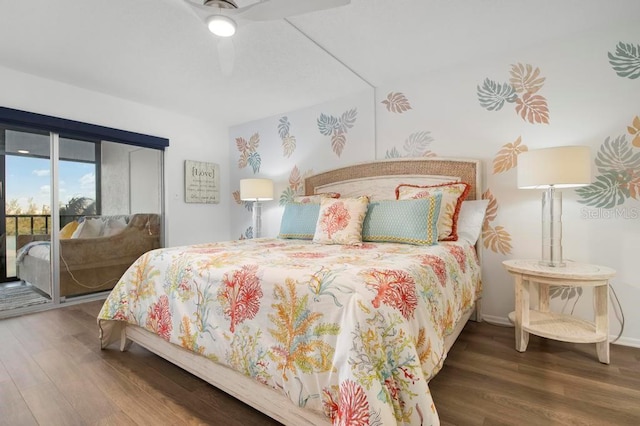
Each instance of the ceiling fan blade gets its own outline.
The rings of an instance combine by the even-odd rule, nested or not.
[[[185,4],[190,11],[197,17],[206,23],[206,19],[210,16],[217,13],[218,9],[214,9],[210,7],[204,5],[190,0],[183,0],[182,4]]]
[[[264,0],[257,3],[235,10],[229,10],[229,14],[249,20],[258,21],[275,20],[317,11],[339,7],[349,4],[351,0]]]

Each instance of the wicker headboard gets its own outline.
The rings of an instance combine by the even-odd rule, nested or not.
[[[414,158],[410,159],[401,159],[385,160],[363,163],[327,171],[305,178],[305,195],[312,195],[318,192],[325,192],[332,189],[332,185],[347,182],[351,182],[355,184],[360,181],[367,180],[373,181],[375,185],[383,184],[393,187],[400,183],[418,183],[420,178],[429,179],[437,181],[462,181],[468,183],[471,187],[467,199],[473,200],[481,198],[482,193],[480,160],[471,159],[428,158]],[[384,182],[382,181],[376,182],[376,178],[393,177],[391,181]]]

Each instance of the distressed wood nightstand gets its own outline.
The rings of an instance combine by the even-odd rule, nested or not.
[[[552,267],[541,265],[538,260],[508,260],[503,262],[505,269],[515,277],[515,312],[509,313],[509,318],[515,325],[516,350],[523,353],[527,347],[530,333],[546,338],[575,343],[596,343],[598,359],[602,363],[609,364],[609,338],[608,293],[609,280],[617,271],[603,266],[567,261],[565,267]],[[594,287],[595,309],[595,319],[592,323],[570,315],[549,311],[549,286]],[[538,285],[538,310],[530,310],[530,289],[532,284]]]

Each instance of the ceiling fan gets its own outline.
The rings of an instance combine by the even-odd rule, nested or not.
[[[207,25],[210,31],[214,34],[221,37],[229,37],[235,34],[237,26],[235,19],[253,21],[263,21],[280,19],[326,9],[330,9],[349,4],[351,0],[261,0],[243,7],[238,7],[235,0],[184,0]]]
[[[183,0],[197,17],[205,23],[211,32],[220,38],[217,44],[218,56],[222,74],[227,76],[231,75],[235,61],[235,49],[231,37],[236,32],[237,26],[236,20],[241,21],[264,21],[281,19],[312,12],[334,8],[349,4],[352,0],[260,0],[239,8],[235,0]]]

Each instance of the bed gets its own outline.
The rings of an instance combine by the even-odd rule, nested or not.
[[[463,240],[442,242],[436,245],[417,245],[392,242],[365,242],[360,245],[315,244],[312,240],[263,238],[155,250],[140,257],[128,270],[111,293],[98,316],[102,349],[119,339],[123,351],[134,341],[284,424],[289,425],[318,424],[439,424],[437,413],[427,383],[442,367],[446,354],[475,309],[476,320],[480,319],[481,270],[475,246]],[[468,200],[480,198],[480,163],[476,160],[435,159],[403,159],[360,164],[315,175],[305,179],[305,195],[340,193],[345,200],[365,193],[373,200],[390,199],[398,184],[420,185],[459,181],[469,184]]]

